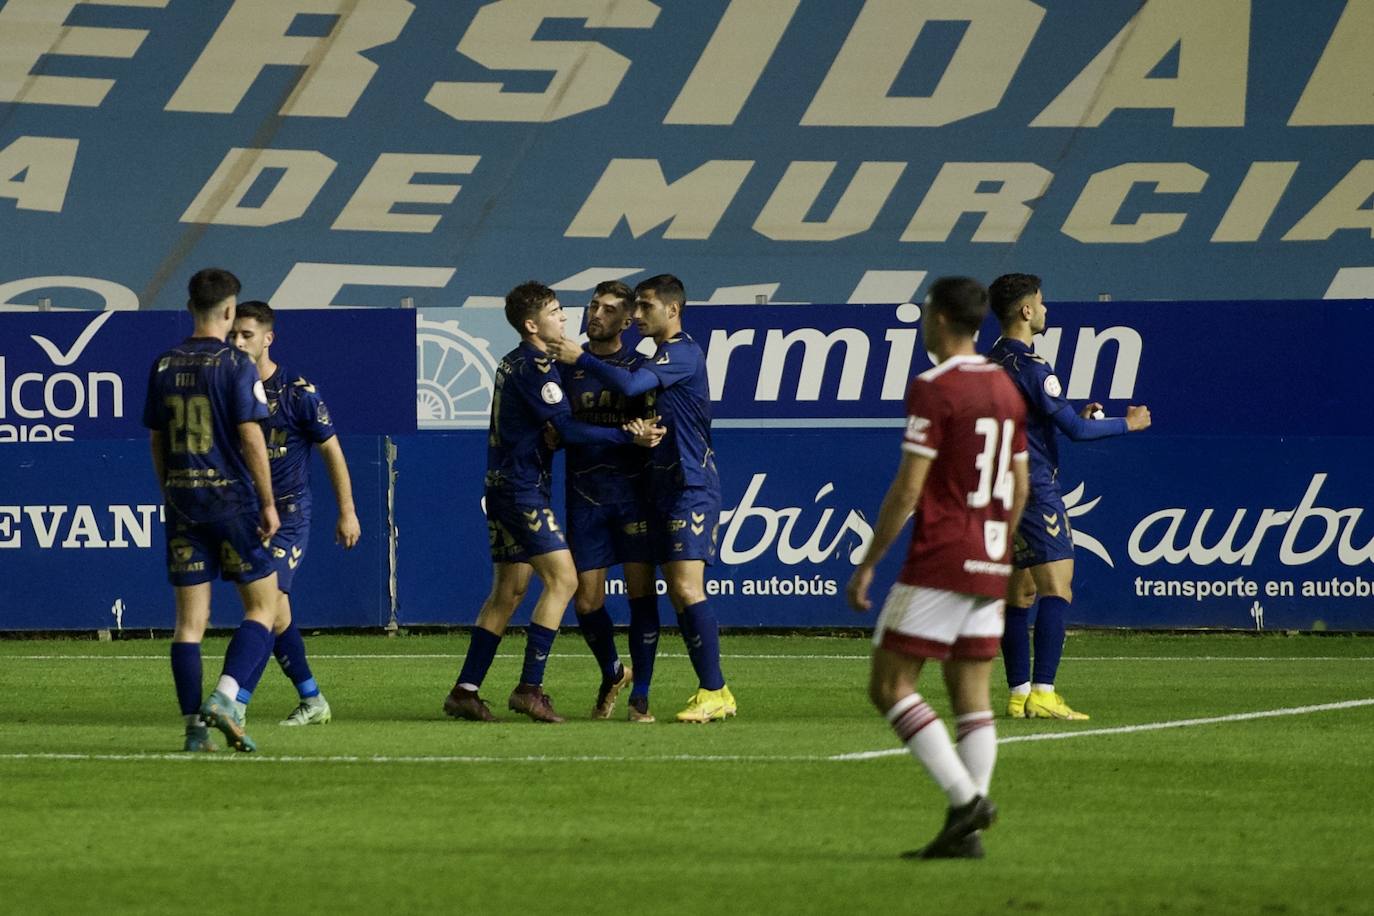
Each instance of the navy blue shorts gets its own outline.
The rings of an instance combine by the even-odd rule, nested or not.
[[[278,575],[278,587],[281,592],[289,594],[294,576],[308,546],[310,523],[309,513],[300,510],[299,504],[278,505],[281,527],[271,540],[269,546],[273,567]]]
[[[702,560],[709,566],[716,558],[719,528],[720,500],[719,494],[704,488],[687,488],[650,505],[647,518],[653,562],[658,565],[679,560]]]
[[[274,571],[270,554],[258,536],[259,514],[252,512],[211,522],[191,522],[169,505],[166,509],[166,558],[169,582],[176,587],[193,586],[219,578],[240,583],[247,583],[269,576]]]
[[[568,541],[576,568],[579,572],[606,568],[626,563],[653,563],[644,510],[635,502],[623,502],[596,506],[571,495],[568,500]]]
[[[531,557],[569,548],[565,536],[548,501],[540,496],[530,497],[517,497],[488,490],[485,499],[491,557],[496,563],[528,562]]]
[[[1014,540],[1014,565],[1020,570],[1074,557],[1072,531],[1062,499],[1056,499],[1028,503],[1018,527]]]

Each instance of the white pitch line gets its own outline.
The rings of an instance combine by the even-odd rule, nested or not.
[[[1049,732],[1001,737],[997,740],[999,745],[1028,742],[1062,740],[1085,737],[1127,734],[1288,716],[1355,708],[1374,705],[1374,697],[1357,700],[1250,712],[1211,717],[1174,720],[1117,727]],[[842,760],[863,760],[908,754],[906,747],[839,755],[831,759]]]
[[[46,752],[0,754],[0,760],[15,760],[130,762],[162,761],[183,762],[204,760],[267,764],[272,763],[446,764],[451,763],[572,763],[739,762],[762,763],[819,762],[855,762],[908,754],[904,748],[832,755],[703,755],[681,754],[653,756],[582,755],[565,756],[549,755],[508,756],[472,755],[399,756],[395,755],[331,755],[327,756],[159,753],[131,754],[90,754]],[[1133,733],[1297,715],[1362,707],[1374,705],[1374,698],[1266,710],[1213,717],[1185,719],[1116,727],[1012,736],[999,739],[998,744],[1005,744]]]
[[[1373,656],[1064,656],[1063,662],[1300,662],[1374,661]],[[6,655],[0,652],[0,660],[33,661],[61,661],[138,660],[167,661],[166,654],[114,655],[88,654]],[[463,653],[403,653],[347,654],[311,653],[309,658],[331,660],[376,660],[391,659],[412,660],[423,659],[452,660],[466,658]],[[828,654],[726,654],[721,659],[738,660],[816,660],[869,661],[870,655]],[[552,653],[552,658],[586,658],[584,653]],[[687,658],[686,653],[658,653],[657,658]],[[524,658],[522,653],[500,653],[495,658],[508,659]]]

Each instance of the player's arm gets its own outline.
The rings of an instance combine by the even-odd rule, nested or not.
[[[883,500],[868,550],[852,576],[847,588],[847,599],[853,609],[860,612],[870,610],[871,604],[868,593],[876,567],[901,532],[916,506],[933,461],[932,457],[903,450],[901,465]]]
[[[1008,519],[1008,531],[1016,532],[1028,498],[1029,490],[1028,457],[1027,453],[1021,452],[1013,457],[1012,463],[1013,485],[1013,496]]]
[[[165,490],[166,473],[164,447],[165,434],[159,429],[150,430],[150,447],[153,465],[158,484],[160,490]]]
[[[357,517],[352,492],[350,474],[337,435],[319,444],[319,450],[329,476],[338,507],[338,518],[336,524],[336,542],[346,549],[351,549],[360,538],[360,524]]]
[[[275,506],[271,480],[271,472],[262,428],[255,419],[237,424],[242,452],[259,498],[260,512],[259,536],[265,541],[275,534],[281,525]]]
[[[549,420],[562,442],[581,445],[586,444],[620,445],[629,444],[634,441],[634,436],[622,429],[611,427],[602,427],[574,420],[570,411],[560,411],[553,414]]]
[[[633,397],[644,394],[660,386],[661,382],[659,375],[644,366],[631,370],[612,365],[584,351],[577,358],[574,365],[590,373],[605,385],[622,394]]]

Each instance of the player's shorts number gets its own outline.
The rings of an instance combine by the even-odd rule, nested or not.
[[[180,395],[168,395],[164,401],[171,413],[170,434],[170,448],[172,453],[204,455],[210,452],[213,446],[213,424],[209,398],[203,395],[184,397]]]
[[[975,509],[987,506],[994,497],[1000,500],[1005,508],[1010,508],[1013,495],[1013,480],[1010,471],[1010,461],[1014,422],[1009,419],[999,421],[990,417],[981,417],[975,421],[975,432],[984,438],[983,448],[975,460],[975,466],[980,472],[977,490],[967,494],[968,505]],[[995,476],[993,461],[996,454]]]

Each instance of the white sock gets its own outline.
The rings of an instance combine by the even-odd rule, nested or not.
[[[1028,696],[1031,691],[1031,686],[1030,682],[1025,682],[1010,688],[1010,693],[1015,696]]]
[[[1043,692],[1054,693],[1054,683],[1046,684],[1040,683],[1036,683],[1032,685],[1034,692]]]
[[[886,717],[898,736],[946,794],[953,806],[961,806],[968,803],[978,794],[972,777],[957,753],[947,731],[938,716],[919,694],[914,693],[901,699],[886,713]]]
[[[313,707],[325,705],[325,701],[322,693],[304,699],[300,702]]]
[[[957,717],[957,753],[970,775],[979,794],[987,796],[997,754],[996,736],[991,711],[981,711]]]
[[[457,685],[461,689],[476,692],[479,690],[478,686],[474,684],[464,682]]]
[[[239,684],[234,678],[223,673],[219,679],[216,691],[232,700],[236,700],[239,689]]]
[[[204,727],[204,723],[198,713],[193,714],[184,715],[185,724],[189,727]]]

